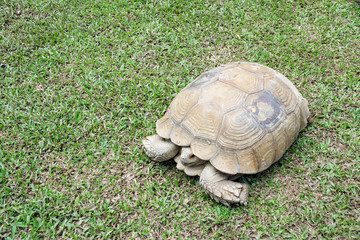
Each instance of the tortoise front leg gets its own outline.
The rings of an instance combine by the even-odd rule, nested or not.
[[[213,199],[224,204],[228,206],[232,204],[242,204],[246,205],[248,200],[248,196],[249,188],[247,184],[243,184],[229,180],[233,176],[221,172],[213,167],[209,162],[205,167],[200,176],[200,184],[202,185],[206,192],[208,192]]]
[[[160,137],[159,135],[155,134],[156,135],[148,136],[142,141],[146,154],[155,161],[158,162],[162,162],[170,159],[174,157],[179,151],[180,147],[176,145],[170,141]]]

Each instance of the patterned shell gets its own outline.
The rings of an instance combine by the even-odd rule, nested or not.
[[[306,126],[309,115],[308,104],[296,88],[288,79],[278,72],[262,65],[254,63],[238,62],[225,65],[206,72],[196,79],[176,96],[165,115],[156,123],[157,133],[162,137],[170,140],[175,144],[181,146],[190,146],[194,154],[201,159],[210,161],[213,166],[222,172],[230,174],[245,173],[256,173],[264,170],[281,158],[284,153],[295,140],[299,132]]]

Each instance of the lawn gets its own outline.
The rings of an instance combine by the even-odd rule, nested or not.
[[[0,0],[0,238],[9,239],[160,239],[360,239],[360,233],[360,18],[360,3],[356,1],[303,0],[181,1],[88,1]],[[257,62],[277,70],[290,79],[308,101],[313,123],[303,131],[281,160],[265,171],[255,175],[248,175],[240,179],[251,186],[248,206],[229,207],[216,203],[202,190],[197,178],[187,176],[176,168],[173,162],[159,164],[151,161],[142,150],[141,141],[145,136],[155,133],[155,123],[164,113],[176,94],[204,71],[234,61]]]

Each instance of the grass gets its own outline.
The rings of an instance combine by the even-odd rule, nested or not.
[[[0,238],[15,239],[63,238],[68,239],[142,239],[146,238],[193,239],[360,239],[360,178],[360,124],[360,19],[360,7],[358,1],[259,1],[85,1],[0,0]],[[251,187],[249,205],[230,209],[213,201],[202,191],[197,178],[189,177],[176,169],[174,163],[157,164],[150,161],[141,148],[141,139],[155,132],[155,123],[164,113],[174,96],[186,85],[203,72],[224,63],[243,60],[262,63],[281,72],[291,80],[308,100],[314,123],[300,134],[297,140],[280,161],[264,172],[243,178]]]

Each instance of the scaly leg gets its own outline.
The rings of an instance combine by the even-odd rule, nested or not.
[[[242,204],[246,205],[248,200],[248,195],[249,189],[248,185],[228,180],[233,176],[228,174],[223,173],[216,169],[209,162],[205,167],[200,176],[200,184],[202,185],[206,192],[208,192],[213,199],[226,205],[238,204]]]
[[[162,138],[158,135],[157,134],[147,137],[142,141],[146,154],[155,161],[158,162],[162,162],[170,159],[174,157],[179,151],[180,147],[176,145],[170,141]]]

